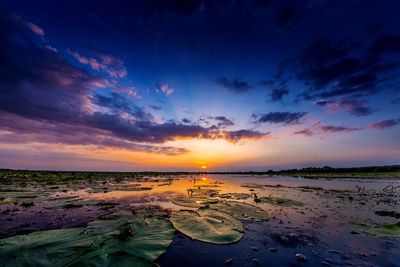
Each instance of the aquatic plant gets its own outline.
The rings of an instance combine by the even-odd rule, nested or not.
[[[243,227],[241,222],[227,213],[205,207],[206,208],[200,208],[196,211],[186,210],[181,210],[174,213],[170,219],[175,228],[182,233],[196,240],[217,244],[227,244],[236,242],[240,240],[243,234]]]
[[[152,266],[153,261],[166,251],[173,239],[175,230],[168,219],[157,217],[142,217],[136,216],[131,212],[123,211],[95,221],[88,224],[87,228],[75,228],[41,231],[35,232],[25,235],[18,235],[0,240],[0,256],[2,260],[0,266]]]

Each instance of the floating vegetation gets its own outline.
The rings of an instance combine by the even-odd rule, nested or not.
[[[350,223],[350,226],[355,229],[359,232],[365,235],[369,235],[381,237],[400,236],[400,221],[394,224],[385,224],[377,225],[363,224],[354,222]]]
[[[235,218],[242,221],[264,221],[269,219],[269,216],[267,212],[260,208],[249,204],[235,201],[228,201],[226,202],[218,203],[209,205],[209,208],[227,213],[231,215]]]
[[[220,190],[214,189],[204,189],[199,186],[198,188],[191,188],[187,189],[188,195],[191,196],[213,196],[219,193]]]
[[[0,256],[3,266],[153,266],[152,262],[166,251],[173,239],[175,231],[168,219],[156,217],[137,217],[131,212],[123,211],[103,219],[90,222],[87,228],[76,228],[40,231],[25,235],[19,235],[0,240]]]
[[[285,198],[275,197],[259,197],[258,199],[257,197],[257,202],[273,204],[274,205],[287,206],[285,207],[296,206],[303,206],[303,203],[295,200]]]
[[[240,221],[227,213],[205,207],[206,208],[201,208],[196,211],[182,210],[175,212],[170,219],[176,229],[182,233],[196,240],[217,244],[227,244],[236,242],[240,240],[243,234],[243,227]]]
[[[217,200],[205,197],[195,197],[179,196],[181,197],[177,197],[171,200],[171,202],[177,205],[186,207],[197,208],[204,207],[210,204],[210,203],[214,203],[218,201]]]

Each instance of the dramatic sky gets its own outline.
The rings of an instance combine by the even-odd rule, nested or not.
[[[198,170],[203,166],[211,170],[261,170],[313,166],[362,166],[400,163],[400,1],[281,0],[217,1],[188,0],[86,1],[0,0],[0,168],[76,170]]]

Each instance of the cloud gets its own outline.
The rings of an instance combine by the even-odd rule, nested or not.
[[[149,105],[150,108],[156,111],[158,111],[162,109],[162,107],[158,105]]]
[[[86,71],[71,64],[63,56],[32,41],[25,22],[13,15],[0,10],[0,79],[0,129],[7,134],[3,138],[24,140],[28,142],[59,143],[86,145],[109,146],[155,153],[176,154],[186,152],[186,149],[164,146],[164,142],[185,138],[224,139],[232,143],[260,138],[267,134],[249,130],[226,131],[216,126],[206,127],[194,124],[188,125],[170,121],[163,123],[158,123],[154,120],[152,115],[136,104],[128,93],[116,84],[112,84],[107,80]],[[111,85],[114,90],[108,93],[99,93],[97,89]],[[108,65],[112,64],[113,59],[103,55],[100,61]],[[219,118],[224,124],[226,121]]]
[[[171,87],[167,84],[162,84],[157,86],[157,91],[160,92],[161,92],[168,96],[172,94],[174,91],[172,87]]]
[[[209,117],[209,118],[214,120],[217,121],[217,127],[221,128],[230,127],[228,126],[233,126],[234,124],[234,122],[233,121],[229,119],[224,116],[216,116],[214,117]]]
[[[243,130],[231,131],[224,131],[222,134],[225,140],[232,143],[236,143],[240,141],[247,140],[258,140],[270,134],[268,133],[270,132],[264,133],[256,131],[241,129]]]
[[[127,75],[127,71],[122,61],[110,55],[101,52],[95,51],[91,52],[95,57],[88,57],[80,55],[78,52],[67,49],[68,53],[73,57],[80,63],[84,65],[89,65],[93,70],[100,71],[107,73],[110,77],[115,78],[122,78]]]
[[[361,128],[354,128],[350,127],[340,126],[326,125],[328,126],[322,126],[321,129],[322,131],[327,132],[333,133],[340,132],[349,132],[361,130]]]
[[[298,135],[302,135],[310,137],[318,134],[327,133],[349,132],[358,131],[364,129],[360,127],[351,127],[332,125],[324,125],[320,122],[318,121],[312,125],[308,128],[304,128],[304,129],[297,131],[296,131],[292,134]]]
[[[137,89],[132,87],[121,87],[117,86],[116,89],[118,91],[130,97],[131,98],[136,99],[140,99],[141,97]]]
[[[369,127],[375,129],[384,129],[393,127],[399,124],[400,124],[400,119],[387,119],[389,120],[384,120],[370,124]]]
[[[369,115],[373,113],[373,109],[369,107],[366,103],[360,100],[356,99],[343,99],[338,101],[332,100],[320,100],[316,102],[317,105],[326,107],[329,111],[335,112],[339,110],[347,110],[350,114],[358,116],[364,116]]]
[[[270,100],[273,102],[282,101],[283,97],[289,94],[288,86],[287,85],[287,81],[282,79],[276,78],[278,79],[271,80],[267,80],[261,81],[262,84],[266,86],[269,92]]]
[[[31,22],[26,22],[26,24],[32,31],[33,32],[41,37],[44,37],[45,35],[44,30],[42,28],[35,24]]]
[[[108,131],[102,130],[85,125],[55,124],[29,119],[10,114],[1,113],[0,118],[2,122],[0,125],[0,143],[17,144],[22,144],[35,142],[47,144],[86,145],[94,146],[98,148],[116,148],[142,152],[171,155],[177,155],[189,152],[187,149],[168,146],[148,144],[140,144],[121,138],[110,135]]]
[[[314,134],[314,132],[310,129],[302,129],[304,130],[300,130],[293,133],[297,135],[313,136]]]
[[[299,81],[304,82],[305,88],[300,95],[301,99],[312,100],[321,98],[348,97],[350,96],[355,97],[370,95],[392,87],[389,82],[393,82],[397,79],[394,73],[399,70],[400,62],[399,57],[389,56],[395,53],[400,54],[400,49],[399,42],[400,36],[387,34],[376,37],[371,43],[363,43],[354,41],[340,42],[329,36],[322,37],[314,40],[295,57],[288,59],[283,62],[283,72],[288,77],[292,77]]]
[[[296,124],[300,123],[299,120],[304,117],[307,113],[308,112],[268,112],[270,113],[262,114],[253,114],[250,118],[254,121],[252,122],[258,124],[265,123],[279,123],[292,124]]]
[[[221,76],[216,78],[215,81],[217,84],[227,89],[232,92],[237,93],[243,93],[248,91],[254,87],[248,83],[248,82],[234,78],[235,79],[230,79],[226,77]]]

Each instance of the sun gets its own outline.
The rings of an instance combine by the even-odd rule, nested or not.
[[[201,168],[202,169],[207,169],[207,166],[206,165],[202,165]]]

